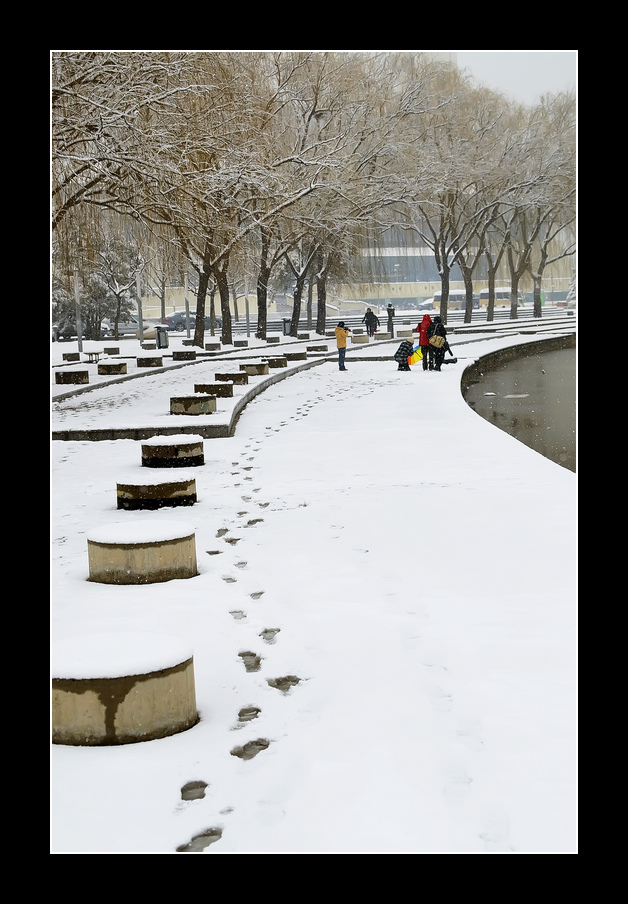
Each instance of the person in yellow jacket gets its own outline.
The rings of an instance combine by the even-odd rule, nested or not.
[[[338,355],[339,371],[346,371],[345,363],[345,359],[347,343],[347,337],[350,331],[350,329],[346,327],[342,320],[335,329],[335,333],[338,351]]]

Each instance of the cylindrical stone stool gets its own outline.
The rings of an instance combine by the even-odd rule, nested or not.
[[[269,368],[282,368],[287,367],[287,359],[283,356],[279,356],[275,357],[269,357],[265,358],[266,363],[268,364]]]
[[[87,540],[89,567],[89,581],[116,585],[160,583],[176,579],[186,579],[198,575],[194,529],[188,523],[156,520],[152,522],[111,524],[95,529],[88,534]]]
[[[97,371],[99,375],[122,375],[127,374],[127,362],[121,362],[119,363],[99,363]]]
[[[239,368],[250,376],[261,375],[265,375],[269,373],[269,366],[267,362],[262,363],[250,363],[240,364]]]
[[[203,437],[191,434],[178,434],[169,436],[155,436],[142,442],[142,466],[153,468],[178,468],[190,466],[199,466],[204,465],[204,454]]]
[[[163,367],[163,357],[137,357],[137,367],[140,368]]]
[[[195,393],[206,393],[218,397],[233,398],[233,383],[221,382],[223,383],[199,384],[195,384],[194,389]]]
[[[216,412],[216,398],[205,394],[197,394],[195,395],[176,397],[171,397],[170,402],[170,414],[175,415],[206,415]]]
[[[75,370],[73,371],[57,371],[55,374],[55,384],[85,384],[89,383],[89,371],[83,371]]]
[[[165,481],[161,480],[143,480],[131,482],[117,483],[117,508],[125,510],[154,510],[164,507],[188,506],[196,503],[197,499],[196,479],[183,476]]]
[[[248,384],[248,374],[245,371],[233,373],[215,373],[215,380],[220,381],[231,382],[235,384],[242,385]]]
[[[52,743],[75,746],[100,746],[129,744],[167,737],[193,727],[199,720],[196,704],[193,652],[190,646],[180,638],[146,632],[90,635],[59,642],[51,646],[52,684]]]

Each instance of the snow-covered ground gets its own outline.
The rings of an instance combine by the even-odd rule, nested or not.
[[[197,505],[153,512],[116,510],[116,482],[145,477],[139,441],[51,443],[51,638],[55,645],[88,635],[92,644],[131,632],[164,636],[193,649],[199,724],[166,739],[115,747],[51,746],[51,851],[55,853],[170,853],[187,849],[213,853],[577,853],[576,657],[577,477],[487,423],[465,404],[459,388],[463,366],[490,350],[533,338],[489,335],[454,345],[459,362],[438,373],[399,373],[393,361],[348,361],[346,374],[328,361],[276,384],[247,404],[232,438],[204,440],[205,465],[188,470],[197,483]],[[88,582],[87,534],[115,522],[125,529],[174,521],[193,525],[200,573],[191,579],[141,586],[114,586]],[[206,362],[87,393],[53,407],[52,427],[172,422],[167,399],[207,375],[214,365]],[[205,783],[204,796],[189,800],[183,787],[193,781]],[[232,752],[258,740],[256,756],[246,760]],[[76,344],[53,344],[53,365]],[[373,344],[359,356],[394,352]]]

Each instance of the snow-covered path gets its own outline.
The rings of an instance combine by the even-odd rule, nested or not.
[[[115,483],[140,470],[140,443],[52,443],[53,640],[103,631],[163,631],[193,642],[200,723],[188,732],[158,741],[115,748],[52,748],[52,850],[56,852],[173,852],[207,829],[213,831],[207,853],[392,853],[575,852],[576,477],[486,423],[465,405],[458,390],[460,371],[454,366],[439,373],[398,373],[391,362],[354,362],[345,375],[327,363],[271,387],[246,407],[233,438],[205,441],[206,466],[194,469],[199,500],[195,507],[154,512],[116,512]],[[163,519],[191,522],[195,526],[200,576],[160,585],[117,587],[87,583],[85,532],[99,524]],[[208,783],[203,799],[183,802],[180,789],[191,779]],[[247,760],[231,752],[257,740],[260,753]],[[248,722],[237,716],[250,706],[259,712]]]

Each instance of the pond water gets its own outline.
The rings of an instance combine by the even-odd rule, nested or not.
[[[576,472],[576,349],[563,349],[540,353],[506,362],[485,373],[480,382],[473,384],[465,393],[465,399],[471,408],[488,421],[551,460],[572,471]]]

